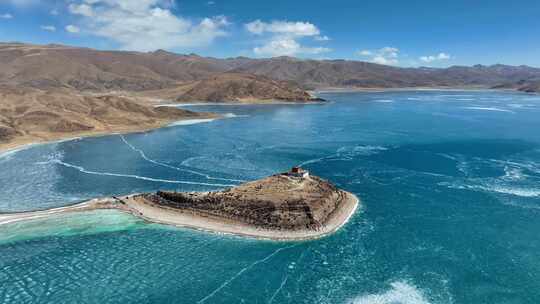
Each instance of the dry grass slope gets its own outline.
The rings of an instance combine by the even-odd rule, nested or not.
[[[132,98],[109,95],[101,95],[79,94],[70,90],[58,90],[52,91],[28,88],[5,86],[0,86],[0,147],[12,143],[53,140],[71,135],[90,134],[96,134],[119,131],[130,131],[154,128],[175,120],[216,116],[206,113],[198,113],[174,108],[162,107],[155,108],[143,100]]]

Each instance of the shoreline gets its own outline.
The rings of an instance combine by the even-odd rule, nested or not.
[[[131,128],[121,128],[110,130],[106,130],[83,132],[76,132],[64,134],[54,135],[49,138],[41,138],[24,137],[5,143],[0,143],[0,157],[41,145],[65,142],[87,138],[94,138],[119,134],[128,134],[143,133],[164,128],[178,126],[195,124],[205,122],[210,122],[214,120],[228,118],[221,115],[216,115],[215,117],[201,118],[190,118],[170,121],[161,123],[155,126],[144,127],[140,128],[135,127]]]
[[[57,143],[80,139],[107,136],[117,134],[122,134],[143,133],[163,128],[209,122],[219,119],[228,118],[234,118],[226,115],[211,113],[214,114],[207,117],[181,119],[162,122],[154,126],[120,128],[108,130],[91,131],[75,132],[59,134],[48,134],[43,137],[35,136],[16,138],[10,142],[0,143],[0,158],[5,155],[27,149],[39,145]],[[165,104],[156,104],[152,107],[171,107],[194,106],[234,106],[267,105],[306,105],[325,104],[329,102],[313,101],[315,102],[285,102],[276,101],[272,102],[253,102],[231,103],[216,103],[200,102]]]
[[[391,88],[380,88],[323,88],[314,90],[311,92],[316,92],[317,94],[324,93],[343,93],[366,92],[397,92],[404,91],[402,92],[419,91],[438,91],[461,92],[492,92],[490,91],[498,92],[513,92],[517,93],[532,94],[513,89],[506,89],[483,87],[413,87]]]
[[[265,105],[317,105],[326,104],[330,101],[312,101],[304,102],[282,101],[276,100],[274,101],[248,102],[197,102],[175,103],[169,103],[157,104],[153,107],[172,107],[193,106],[242,106]]]
[[[151,223],[190,229],[207,233],[231,235],[263,240],[284,241],[297,241],[318,239],[334,233],[344,226],[352,218],[361,202],[354,194],[343,191],[346,198],[339,209],[335,210],[322,228],[316,231],[312,230],[276,230],[262,229],[255,226],[224,218],[192,213],[186,210],[176,209],[157,205],[140,198],[136,194],[120,197],[94,199],[73,205],[45,210],[14,213],[0,213],[0,226],[46,218],[52,216],[98,210],[116,210],[127,213]]]

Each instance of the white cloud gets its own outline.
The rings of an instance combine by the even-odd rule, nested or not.
[[[81,16],[82,20],[79,26],[87,33],[109,39],[119,44],[122,49],[144,51],[150,51],[161,48],[165,49],[180,48],[192,48],[210,45],[217,37],[227,36],[226,27],[230,24],[224,16],[217,16],[203,19],[197,22],[173,14],[169,8],[174,6],[173,0],[76,0],[68,6],[71,14]]]
[[[300,39],[308,37],[315,41],[329,41],[329,37],[320,35],[320,31],[314,24],[307,22],[300,22],[280,21],[264,22],[260,20],[256,20],[245,25],[245,29],[252,34],[265,37],[265,42],[260,46],[253,48],[253,52],[259,56],[295,56],[301,54],[307,54],[311,55],[331,52],[330,48],[314,46],[314,47],[306,46],[300,43]]]
[[[370,61],[374,63],[385,65],[395,65],[399,64],[399,55],[400,49],[393,47],[387,47],[389,46],[376,50],[362,50],[357,52],[357,55],[365,57],[371,57]]]
[[[11,14],[7,13],[3,14],[1,14],[0,17],[0,19],[12,19],[13,17]]]
[[[448,54],[442,52],[437,55],[421,56],[419,59],[424,62],[426,63],[430,63],[436,61],[448,60],[452,57]]]
[[[67,25],[65,28],[66,31],[72,33],[78,33],[80,32],[80,28],[76,26],[72,25]]]
[[[396,58],[398,57],[399,49],[392,47],[385,47],[381,49],[380,48],[379,52],[382,56],[390,58]]]
[[[319,54],[331,51],[332,50],[328,48],[318,47],[307,47],[303,46],[294,39],[290,38],[282,37],[284,38],[275,38],[269,41],[264,45],[259,47],[255,47],[253,50],[256,55],[263,56],[269,56],[273,57],[280,56],[294,56],[298,54]]]
[[[87,4],[83,3],[81,4],[70,4],[69,6],[69,10],[72,14],[81,15],[85,17],[93,17],[94,15],[93,7]]]
[[[246,29],[250,32],[257,35],[261,35],[265,33],[280,34],[302,37],[300,36],[316,36],[320,34],[319,29],[314,25],[308,22],[299,22],[277,21],[273,21],[270,23],[263,22],[258,20],[245,24]]]
[[[44,30],[52,32],[55,32],[56,31],[56,27],[51,25],[43,25],[39,27],[43,30]]]
[[[372,62],[379,64],[386,65],[396,65],[400,62],[398,60],[393,58],[389,58],[379,55],[376,56],[372,58]]]
[[[59,15],[59,11],[57,9],[53,9],[49,12],[51,16],[52,15],[55,16]]]
[[[322,36],[316,36],[315,35],[314,40],[319,41],[329,41],[331,40],[328,36],[324,36],[324,35]]]

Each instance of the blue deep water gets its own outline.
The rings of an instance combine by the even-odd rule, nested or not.
[[[221,189],[300,165],[359,197],[363,204],[347,225],[335,234],[319,240],[300,242],[260,241],[149,224],[115,210],[54,217],[0,227],[0,303],[352,303],[356,304],[479,303],[540,303],[540,96],[496,91],[394,91],[320,94],[331,104],[301,105],[187,106],[192,110],[230,113],[226,119],[189,125],[181,124],[149,132],[79,139],[35,146],[0,155],[0,212],[28,211],[63,206],[90,198],[157,190],[204,191]]]

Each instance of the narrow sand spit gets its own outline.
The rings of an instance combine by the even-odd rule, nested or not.
[[[163,206],[157,205],[138,195],[134,195],[110,198],[96,199],[70,206],[41,211],[0,214],[0,226],[19,222],[45,218],[56,215],[90,211],[101,209],[114,209],[131,214],[150,222],[193,229],[208,232],[222,234],[229,234],[254,238],[287,241],[304,240],[320,238],[335,232],[347,223],[358,207],[359,199],[354,195],[345,191],[345,198],[340,207],[333,212],[324,225],[317,230],[278,230],[264,229],[236,221]]]

